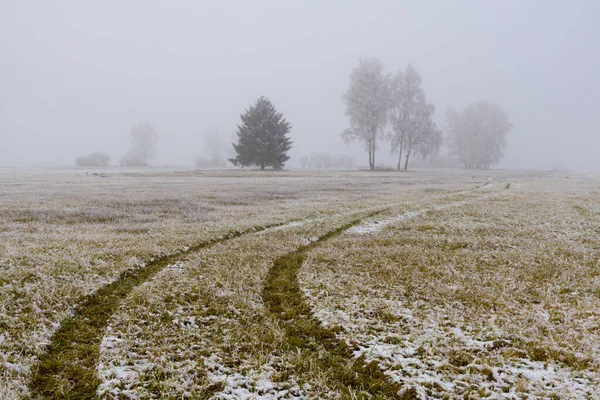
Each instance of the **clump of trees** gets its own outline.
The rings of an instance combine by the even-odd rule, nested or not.
[[[413,66],[409,64],[404,71],[398,70],[394,75],[386,74],[380,60],[376,58],[361,59],[351,74],[349,86],[342,98],[346,106],[346,114],[349,118],[350,127],[341,134],[346,143],[356,141],[363,144],[368,153],[370,171],[375,169],[375,154],[381,141],[388,140],[392,154],[398,154],[397,170],[401,169],[404,156],[404,170],[408,170],[409,160],[415,156],[423,158],[432,157],[438,154],[443,143],[443,134],[433,120],[435,106],[427,101],[422,85],[422,78]],[[450,154],[462,163],[467,168],[487,169],[492,165],[498,163],[507,144],[506,137],[511,128],[506,112],[499,106],[487,101],[481,101],[468,106],[461,112],[452,109],[448,113],[448,127],[450,142]],[[387,127],[391,128],[390,132],[384,133]]]
[[[145,122],[141,122],[134,125],[130,130],[131,142],[130,148],[120,160],[120,164],[123,166],[147,166],[152,159],[156,157],[157,151],[156,153],[157,135],[155,129],[151,124]]]
[[[213,129],[204,136],[204,151],[205,155],[200,155],[194,159],[194,163],[198,168],[207,167],[223,167],[227,165],[227,160],[224,151],[224,147],[218,130]]]
[[[492,165],[497,164],[503,156],[503,152],[507,144],[506,136],[511,129],[511,124],[505,111],[499,106],[488,101],[481,101],[469,105],[461,112],[452,109],[448,111],[448,127],[451,153],[468,169],[487,169]]]
[[[80,167],[102,167],[110,165],[110,156],[104,153],[100,152],[95,152],[88,155],[83,156],[79,157],[75,160],[75,164]]]
[[[262,171],[269,166],[277,170],[282,169],[289,157],[287,153],[291,148],[292,142],[288,136],[291,130],[291,124],[277,111],[272,103],[266,97],[261,97],[241,115],[241,120],[236,133],[238,142],[233,144],[236,155],[228,160],[236,166],[259,166]]]
[[[357,164],[355,158],[353,157],[345,155],[333,155],[325,153],[313,153],[310,157],[304,156],[299,158],[299,164],[302,169],[315,169],[319,170],[326,169],[355,169]]]
[[[410,64],[405,71],[400,70],[393,76],[384,73],[383,65],[378,58],[359,59],[359,65],[351,72],[349,88],[342,98],[346,106],[346,113],[350,121],[350,127],[341,134],[346,143],[356,141],[363,143],[369,155],[369,170],[375,170],[376,152],[380,140],[387,139],[391,142],[391,151],[399,154],[397,170],[401,168],[402,154],[405,158],[404,168],[406,171],[411,156],[416,155],[424,157],[438,153],[442,142],[442,132],[436,126],[432,119],[435,107],[427,101],[424,91],[421,86],[421,77]],[[392,132],[386,136],[384,131],[389,124],[392,128]]]

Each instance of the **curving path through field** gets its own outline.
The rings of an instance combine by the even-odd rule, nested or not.
[[[327,233],[314,241],[276,259],[267,275],[263,293],[263,299],[269,312],[280,320],[285,329],[287,342],[287,350],[293,352],[318,352],[318,356],[311,359],[312,363],[306,369],[316,367],[328,376],[331,387],[341,391],[343,398],[364,399],[387,399],[398,398],[401,386],[389,379],[375,362],[368,363],[363,355],[357,358],[353,356],[353,349],[347,344],[337,338],[336,334],[341,328],[333,329],[324,327],[314,315],[299,285],[298,274],[310,250],[327,240],[346,232],[359,234],[375,232],[389,224],[421,215],[428,212],[466,205],[478,200],[486,199],[501,193],[497,192],[472,199],[449,203],[400,215],[377,222],[371,222],[367,220],[380,214],[385,210],[375,211]]]
[[[96,371],[99,354],[99,347],[109,320],[125,297],[136,287],[149,280],[168,265],[177,261],[186,255],[242,235],[286,226],[293,227],[297,221],[290,221],[282,224],[256,227],[241,231],[233,231],[219,238],[199,243],[189,248],[156,258],[143,267],[123,273],[117,281],[103,287],[83,300],[73,316],[65,320],[53,336],[46,352],[41,358],[29,385],[33,398],[64,399],[91,399],[96,397],[96,390],[99,382]],[[317,240],[279,258],[274,263],[266,279],[263,296],[269,312],[281,319],[286,328],[289,349],[309,350],[317,344],[325,349],[327,356],[320,360],[319,368],[336,371],[336,385],[341,387],[342,392],[360,396],[375,394],[383,398],[391,396],[400,389],[385,377],[377,365],[366,365],[362,359],[352,359],[350,348],[337,340],[334,331],[323,328],[311,312],[298,285],[297,275],[308,251],[323,241],[347,231],[366,220],[399,204],[390,204],[365,213],[365,209],[347,215],[364,215],[363,219],[357,219],[324,235]],[[441,207],[448,207],[468,204],[468,200],[448,204]],[[489,196],[478,196],[473,201]],[[465,190],[453,194],[465,194]]]
[[[266,278],[263,293],[263,299],[269,312],[281,320],[286,332],[288,351],[300,351],[309,352],[323,350],[319,356],[313,360],[322,371],[329,371],[331,386],[339,390],[346,398],[394,398],[401,387],[390,381],[375,363],[366,364],[363,356],[355,360],[352,356],[352,349],[345,343],[337,339],[335,331],[323,327],[314,316],[301,291],[298,280],[298,273],[306,257],[306,253],[324,241],[340,234],[361,222],[360,218],[321,236],[316,240],[276,259]],[[378,211],[366,215],[367,219],[382,212]]]
[[[282,224],[276,224],[251,228],[243,231],[233,231],[219,238],[202,242],[169,255],[157,257],[144,266],[132,271],[125,271],[118,280],[101,288],[93,294],[85,298],[72,317],[65,320],[53,337],[46,353],[42,356],[30,384],[32,398],[63,399],[93,399],[96,395],[96,389],[99,383],[96,373],[100,345],[105,329],[110,318],[118,308],[122,300],[136,287],[147,281],[168,265],[177,261],[186,255],[225,241],[247,234],[266,230]]]

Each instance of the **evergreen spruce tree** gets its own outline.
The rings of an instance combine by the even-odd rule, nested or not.
[[[291,149],[292,142],[288,136],[292,125],[286,121],[282,114],[278,112],[270,101],[264,97],[260,97],[241,117],[242,121],[237,130],[238,143],[233,145],[237,156],[228,160],[237,166],[260,166],[261,170],[269,166],[275,169],[282,169],[289,157],[286,153]]]

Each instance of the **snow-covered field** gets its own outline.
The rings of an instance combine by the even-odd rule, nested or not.
[[[301,281],[314,313],[325,326],[342,326],[339,337],[353,347],[356,356],[364,355],[367,361],[374,360],[389,377],[402,385],[402,394],[418,398],[551,398],[600,399],[600,185],[595,181],[572,180],[534,180],[512,185],[502,194],[456,207],[431,207],[429,211],[401,214],[394,220],[382,220],[384,227],[375,231],[373,222],[369,222],[320,246],[312,252],[301,274]]]
[[[76,314],[85,296],[118,279],[124,271],[141,268],[152,259],[236,231],[275,224],[279,226],[192,251],[130,291],[103,329],[101,342],[89,346],[96,353],[97,395],[101,398],[216,398],[220,399],[339,398],[348,395],[335,382],[335,372],[324,370],[318,361],[326,352],[316,337],[310,351],[291,347],[284,322],[264,308],[263,295],[264,281],[277,258],[311,243],[299,280],[314,315],[352,349],[357,360],[374,361],[406,396],[487,398],[598,397],[600,310],[600,183],[592,178],[516,172],[478,172],[429,170],[401,174],[356,172],[296,173],[157,171],[118,172],[95,175],[80,172],[0,174],[0,398],[28,397],[37,362],[65,319]],[[322,242],[318,238],[359,218],[363,220],[341,234]],[[52,398],[58,398],[72,390],[67,372]]]

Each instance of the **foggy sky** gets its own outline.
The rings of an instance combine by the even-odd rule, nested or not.
[[[108,152],[115,163],[127,149],[129,127],[140,120],[153,123],[159,134],[158,158],[152,164],[189,165],[202,150],[202,135],[216,126],[228,143],[239,120],[239,114],[261,95],[267,96],[292,124],[293,158],[317,151],[354,155],[365,166],[367,157],[358,145],[347,147],[339,136],[348,125],[341,96],[348,86],[350,72],[360,57],[379,56],[389,73],[412,63],[421,74],[428,100],[436,105],[436,120],[443,129],[448,106],[461,107],[484,98],[503,106],[514,125],[502,167],[600,169],[600,135],[597,118],[600,107],[600,2],[594,1],[349,1],[103,1],[0,1],[0,165],[72,163],[75,157],[94,151]],[[393,164],[387,144],[382,144],[377,160]]]

